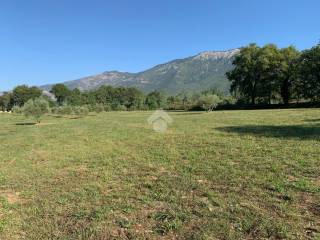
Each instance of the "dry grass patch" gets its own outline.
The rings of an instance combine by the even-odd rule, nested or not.
[[[0,190],[0,196],[4,198],[9,204],[15,204],[22,203],[22,199],[20,197],[20,192],[15,192],[11,190]]]

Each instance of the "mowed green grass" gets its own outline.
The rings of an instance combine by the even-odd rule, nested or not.
[[[153,131],[146,121],[153,112],[114,112],[98,114],[79,119],[58,118],[51,116],[45,117],[42,125],[27,125],[31,120],[9,114],[0,114],[0,239],[211,239],[319,239],[320,225],[320,109],[300,109],[296,110],[222,111],[209,113],[193,112],[170,112],[173,122],[166,133],[160,134]]]

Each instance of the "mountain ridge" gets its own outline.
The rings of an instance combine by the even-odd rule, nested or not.
[[[74,80],[63,82],[70,89],[78,88],[83,91],[95,89],[105,85],[109,85],[117,87],[135,87],[145,92],[156,90],[164,91],[171,94],[175,94],[180,92],[201,90],[212,87],[213,87],[226,93],[229,89],[229,83],[225,75],[225,73],[233,68],[232,63],[233,58],[240,50],[239,48],[222,51],[205,51],[193,56],[172,60],[155,66],[140,72],[135,73],[116,71],[118,70],[106,71],[93,75]],[[47,84],[39,87],[45,90],[50,90],[53,84]]]

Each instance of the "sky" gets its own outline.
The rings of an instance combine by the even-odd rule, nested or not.
[[[113,70],[132,72],[138,72],[171,60],[191,56],[203,51],[214,50],[224,50],[236,48],[255,42],[260,45],[274,43],[281,47],[293,45],[302,50],[316,45],[320,39],[320,19],[319,15],[320,5],[320,0],[27,0],[0,0],[0,91],[9,90],[18,85],[25,84],[32,86],[61,82]]]

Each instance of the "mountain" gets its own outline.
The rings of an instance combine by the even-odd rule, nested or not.
[[[109,71],[76,80],[64,82],[65,85],[71,89],[78,88],[81,90],[90,90],[95,89],[103,85],[121,86],[128,87],[136,87],[146,92],[149,92],[155,90],[161,90],[171,94],[190,91],[198,91],[210,88],[216,88],[224,92],[228,92],[229,88],[229,83],[225,75],[225,73],[233,68],[232,63],[233,57],[241,50],[237,49],[233,49],[226,51],[207,51],[191,57],[171,61],[167,63],[158,65],[145,71],[137,73],[133,73],[113,71]],[[47,85],[40,87],[45,90],[50,90],[53,85]]]

